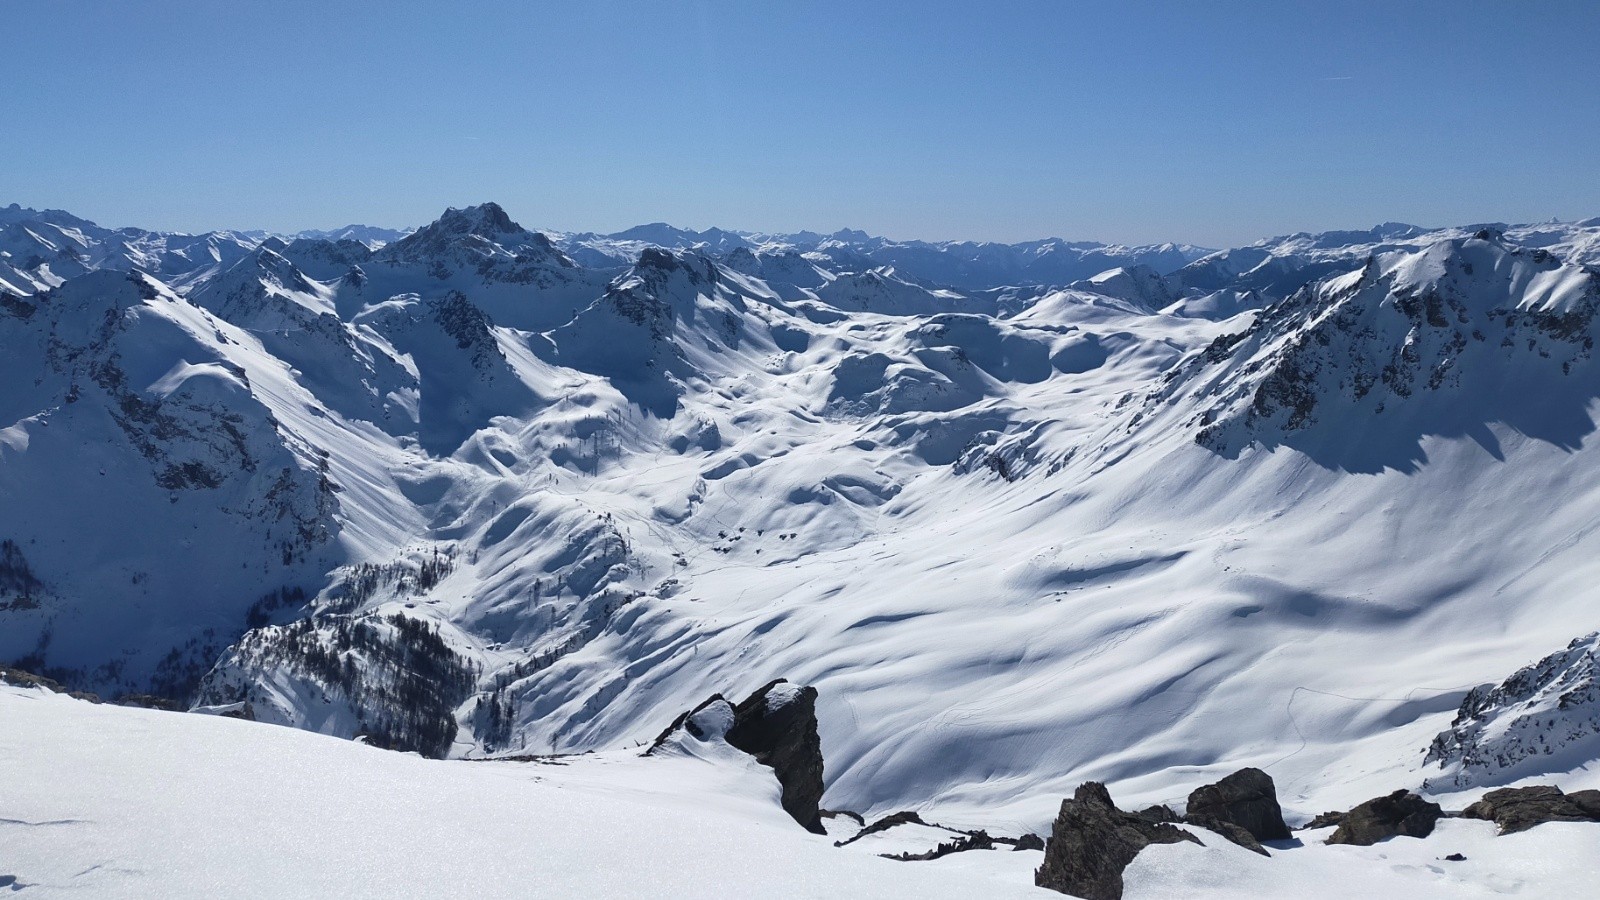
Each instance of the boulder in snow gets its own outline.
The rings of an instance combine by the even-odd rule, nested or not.
[[[1413,793],[1402,789],[1385,796],[1366,801],[1345,814],[1335,832],[1327,839],[1326,843],[1368,846],[1392,837],[1401,836],[1423,838],[1431,834],[1438,820],[1444,815],[1439,805],[1425,800]]]
[[[1257,841],[1283,840],[1292,837],[1284,821],[1280,806],[1276,798],[1274,782],[1268,774],[1258,768],[1244,768],[1212,784],[1195,789],[1188,797],[1187,818],[1192,824],[1210,828],[1209,822],[1229,823],[1240,827]]]
[[[1035,874],[1035,885],[1091,900],[1119,900],[1124,892],[1122,872],[1143,848],[1151,844],[1168,844],[1183,841],[1201,842],[1192,833],[1167,823],[1155,823],[1116,808],[1104,784],[1088,782],[1079,787],[1072,798],[1063,801],[1045,849],[1045,859]]]
[[[1568,795],[1559,788],[1551,785],[1536,785],[1519,788],[1509,788],[1490,791],[1463,812],[1462,817],[1495,821],[1501,834],[1520,832],[1548,822],[1600,821],[1600,791],[1583,791]]]

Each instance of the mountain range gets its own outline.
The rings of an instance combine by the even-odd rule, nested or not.
[[[1600,471],[1593,436],[1599,391],[1600,221],[1299,233],[1225,250],[1044,240],[1019,244],[893,241],[855,231],[778,235],[646,225],[609,235],[531,231],[489,202],[405,232],[361,226],[292,235],[111,230],[60,211],[2,207],[0,212],[0,662],[82,691],[274,723],[444,759],[574,754],[644,745],[712,695],[744,696],[778,679],[815,688],[827,807],[875,817],[900,810],[1006,833],[1046,833],[1062,797],[1092,779],[1135,805],[1166,803],[1243,765],[1271,771],[1287,816],[1305,818],[1401,787],[1448,799],[1533,777],[1571,789],[1598,786]]]

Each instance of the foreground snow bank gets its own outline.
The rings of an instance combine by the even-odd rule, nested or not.
[[[920,867],[844,852],[796,827],[778,804],[769,769],[694,758],[597,757],[560,764],[439,762],[304,732],[223,718],[99,706],[40,691],[0,686],[0,754],[5,778],[0,803],[0,883],[30,896],[293,897],[515,896],[520,897],[968,897],[1049,896],[1021,880],[1008,884],[981,873]]]
[[[897,863],[801,830],[783,810],[772,771],[720,741],[681,741],[649,758],[632,751],[525,762],[434,761],[302,731],[224,718],[95,705],[35,689],[0,685],[0,884],[30,896],[293,897],[517,896],[522,897],[1060,897],[1030,885],[1039,852],[969,851],[930,862]],[[1148,847],[1125,871],[1126,897],[1161,897],[1585,895],[1600,876],[1600,825],[1560,822],[1501,837],[1490,822],[1447,820],[1426,840],[1396,839],[1370,847],[1326,846],[1327,829],[1299,833],[1298,840],[1273,843],[1270,859],[1235,846],[1208,830],[1195,831],[1206,843]]]

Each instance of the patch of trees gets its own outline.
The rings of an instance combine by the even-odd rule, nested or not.
[[[267,593],[254,602],[246,612],[246,623],[249,628],[259,628],[269,624],[275,613],[285,608],[304,605],[307,597],[305,590],[299,586],[289,587],[285,586]]]
[[[33,573],[19,546],[11,539],[0,540],[0,610],[17,610],[34,609],[39,606],[38,597],[44,585]]]
[[[376,746],[441,757],[446,754],[458,730],[454,712],[475,690],[481,667],[456,653],[439,633],[438,625],[398,613],[392,615],[356,618],[342,615],[303,619],[278,628],[257,632],[241,644],[242,654],[257,663],[278,663],[345,695],[363,718],[357,733]]]
[[[392,589],[396,597],[426,593],[435,587],[455,569],[454,548],[436,549],[417,566],[402,560],[383,564],[361,563],[348,569],[340,590],[335,594],[327,608],[331,612],[348,613],[360,608],[383,590]]]

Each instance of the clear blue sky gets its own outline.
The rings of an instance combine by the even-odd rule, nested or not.
[[[1287,231],[1355,227],[1393,219],[1430,225],[1600,216],[1600,2],[1251,2],[769,2],[578,0],[557,3],[156,0],[8,0],[0,9],[4,30],[0,202],[65,208],[106,224],[191,230],[423,224],[446,208],[495,199],[529,227],[609,231],[648,221],[761,230],[856,228],[903,238],[1178,240],[1220,247]]]

